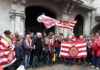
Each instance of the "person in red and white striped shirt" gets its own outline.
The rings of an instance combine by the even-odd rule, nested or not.
[[[0,67],[1,65],[4,69],[5,70],[11,70],[12,66],[12,64],[16,61],[15,52],[14,48],[15,48],[12,41],[13,39],[11,36],[11,32],[9,30],[5,30],[7,31],[4,31],[4,35],[2,37],[1,35],[0,46]]]

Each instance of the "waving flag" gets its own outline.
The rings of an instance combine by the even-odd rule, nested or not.
[[[67,58],[86,58],[87,56],[86,43],[87,42],[75,42],[77,43],[69,42],[62,42],[61,45],[60,53],[60,57]]]
[[[15,53],[15,49],[14,51],[15,47],[13,44],[12,46],[8,48],[7,44],[7,40],[3,38],[1,38],[0,43],[0,66],[4,67],[3,68],[8,66],[12,64],[16,61]]]
[[[65,28],[72,30],[74,30],[72,29],[76,26],[74,25],[78,22],[75,20],[71,20],[73,21],[62,21],[58,24],[56,24],[58,27]]]
[[[68,22],[72,24],[76,24],[78,20],[74,20],[66,21],[66,20],[63,22]]]
[[[37,19],[38,22],[42,22],[46,27],[47,28],[52,28],[50,27],[55,26],[56,23],[59,23],[59,21],[57,21],[57,20],[50,17],[46,16],[43,14],[44,15],[40,15]]]
[[[62,28],[66,28],[72,30],[77,22],[76,20],[68,21],[63,20],[65,21],[59,21],[50,17],[46,16],[43,14],[44,15],[40,15],[37,19],[38,22],[42,22],[46,27],[47,28],[51,28],[51,27],[56,25],[57,26]]]

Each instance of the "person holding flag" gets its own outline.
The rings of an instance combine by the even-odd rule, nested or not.
[[[12,67],[13,69],[12,64],[16,61],[15,52],[15,48],[14,50],[15,47],[13,43],[13,38],[11,36],[11,32],[9,30],[5,30],[7,31],[4,31],[4,35],[2,37],[1,35],[0,43],[1,47],[0,45],[0,61],[1,59],[0,63],[0,67],[1,65],[4,69],[5,70],[11,70]]]

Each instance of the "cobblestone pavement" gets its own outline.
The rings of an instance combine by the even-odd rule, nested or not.
[[[70,65],[58,64],[54,64],[56,65],[49,66],[45,66],[35,69],[31,68],[27,70],[94,70],[90,68],[92,67],[88,65]]]

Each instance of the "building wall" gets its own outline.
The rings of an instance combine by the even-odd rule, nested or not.
[[[47,8],[52,10],[50,11],[54,11],[56,13],[58,21],[60,18],[60,20],[65,19],[63,20],[71,19],[69,20],[74,20],[77,15],[79,14],[83,16],[85,21],[84,22],[84,29],[83,30],[84,34],[85,34],[89,35],[90,33],[90,16],[88,12],[83,10],[84,9],[75,8],[73,9],[71,14],[69,16],[66,12],[66,14],[63,14],[63,6],[59,5],[62,7],[60,7],[56,4],[51,3],[46,0],[42,0],[42,2],[37,0],[34,0],[34,3],[33,0],[27,0],[26,8],[28,6],[38,6],[49,7]],[[65,35],[69,33],[71,33],[73,32],[62,28],[57,28],[56,30],[56,34],[60,33],[60,32],[65,34]]]
[[[11,3],[10,0],[0,0],[0,34],[3,34],[4,31],[8,29],[9,30],[10,29],[10,25],[9,12],[11,7]]]
[[[100,0],[94,0],[94,2],[90,5],[93,5],[96,9],[96,10],[92,12],[92,19],[91,28],[91,32],[94,28],[94,27],[98,26],[99,23],[100,25]],[[94,17],[99,17],[97,19]],[[91,33],[93,33],[92,31]],[[99,30],[100,30],[100,29],[99,28]],[[97,29],[97,31],[98,31],[98,30]]]
[[[83,16],[84,20],[83,25],[83,34],[89,35],[90,33],[90,17],[89,12],[85,11],[83,10],[85,9],[75,8],[72,10],[72,13],[70,17],[70,18],[74,20],[77,15],[79,15]]]
[[[62,20],[63,8],[63,4],[59,3],[61,4],[58,4],[54,3],[49,0],[48,1],[46,0],[33,0],[35,1],[31,0],[26,0],[26,7],[33,6],[40,6],[46,8],[46,9],[51,11],[54,12],[55,16],[56,14],[56,19],[61,20]],[[57,34],[61,32],[62,31],[61,28],[56,27],[55,32]]]
[[[63,12],[63,8],[64,8],[63,4],[59,5],[61,4],[56,4],[48,1],[46,0],[38,0],[40,1],[36,0],[32,1],[34,0],[26,0],[26,5],[25,7],[21,5],[19,4],[21,3],[19,3],[15,5],[11,4],[11,1],[9,0],[0,0],[0,15],[1,13],[0,22],[0,31],[1,29],[0,34],[2,34],[4,30],[9,29],[13,32],[17,31],[20,32],[24,32],[24,24],[26,23],[22,22],[21,24],[22,19],[21,21],[22,18],[20,16],[16,16],[14,20],[15,21],[10,22],[9,13],[11,10],[12,9],[14,9],[16,13],[20,13],[25,10],[24,9],[24,8],[30,6],[39,6],[46,7],[46,8],[51,10],[52,12],[53,10],[56,15],[58,20],[60,20],[65,19],[65,20],[69,19],[74,20],[75,18],[78,14],[83,16],[84,18],[84,28],[83,30],[84,34],[90,35],[88,34],[90,34],[90,30],[92,26],[90,28],[90,14],[86,11],[84,11],[84,10],[80,8],[76,8],[76,6],[72,11],[70,15],[67,15],[69,14]],[[65,35],[69,32],[70,32],[69,30],[57,28],[56,30],[56,34],[60,32],[65,33]],[[15,29],[14,27],[15,25]],[[13,24],[14,23],[16,24]]]
[[[25,25],[24,27],[25,21],[25,13],[24,15],[25,9],[25,5],[24,5],[19,1],[15,3],[12,2],[11,5],[11,10],[9,11],[11,11],[10,15],[11,14],[10,16],[12,17],[10,19],[11,21],[10,25],[11,23],[11,29],[10,29],[12,32],[13,33],[17,32],[22,33],[25,31]]]
[[[65,17],[66,21],[67,19],[71,20],[75,20],[75,18],[78,14],[79,15],[83,16],[84,20],[83,25],[83,34],[90,35],[90,27],[91,29],[90,24],[90,13],[86,11],[85,11],[82,9],[78,8],[74,8],[71,12],[71,14],[70,15],[66,15]],[[67,29],[68,30],[63,30],[62,28],[62,31],[65,35],[65,37],[68,33],[71,34],[74,32]]]
[[[50,10],[54,12],[56,15],[57,16],[62,14],[62,6],[60,4],[59,6],[54,3],[50,2],[48,1],[50,0],[26,0],[26,7],[31,6],[41,6]]]

